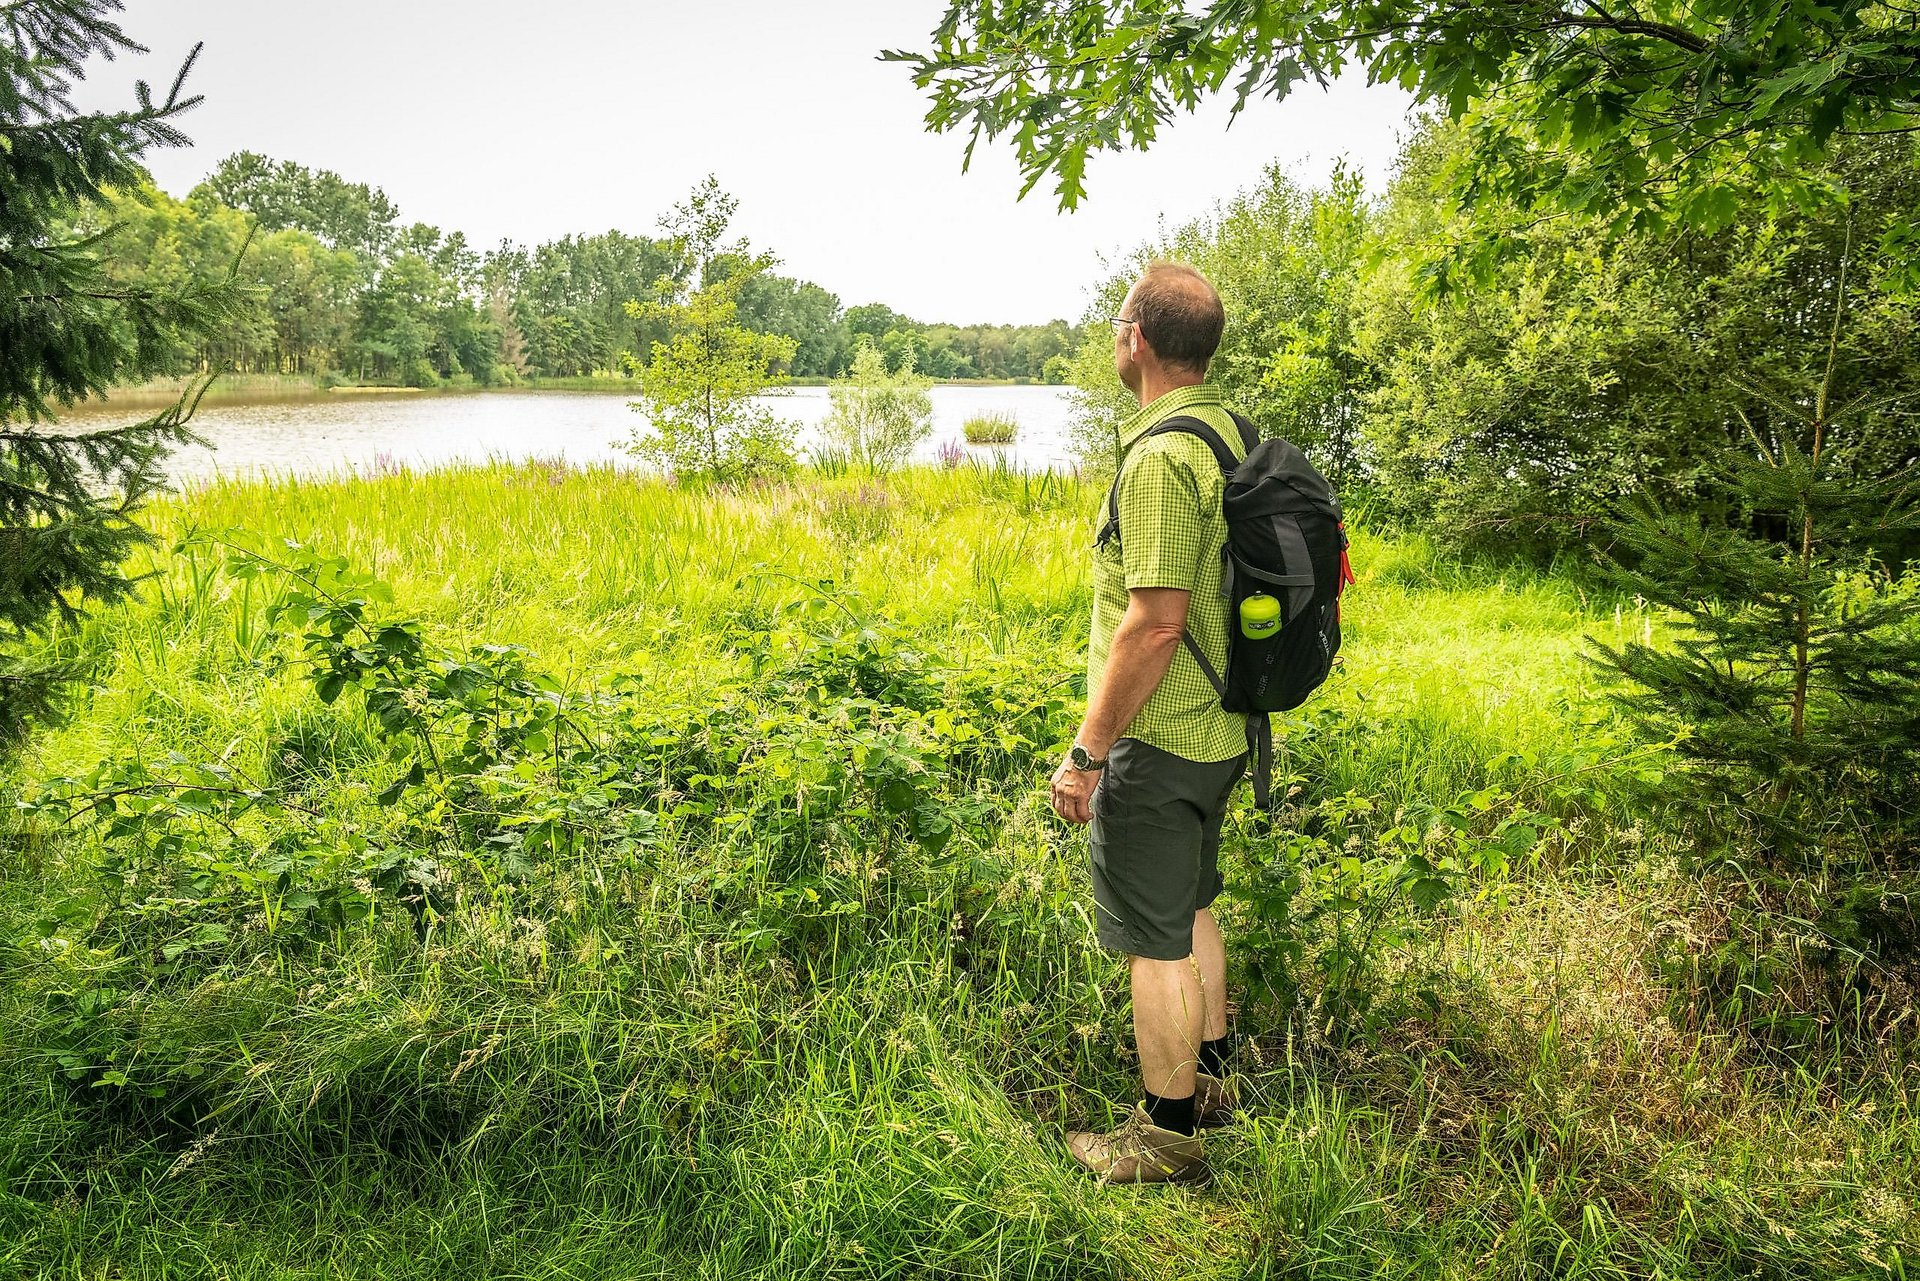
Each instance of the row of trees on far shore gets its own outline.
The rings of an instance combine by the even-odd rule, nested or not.
[[[664,228],[657,237],[618,231],[567,236],[531,247],[507,242],[483,252],[459,232],[405,220],[383,190],[328,172],[244,152],[229,157],[183,200],[139,179],[110,191],[108,203],[88,214],[89,226],[119,228],[103,246],[112,278],[122,287],[179,290],[236,275],[249,290],[231,319],[210,333],[178,338],[167,363],[178,373],[208,370],[316,375],[428,387],[451,380],[489,386],[532,378],[626,376],[650,363],[655,343],[671,340],[665,313],[648,305],[693,286],[752,267],[735,300],[741,325],[785,340],[791,349],[771,372],[780,378],[836,378],[849,372],[862,341],[871,341],[892,373],[910,368],[932,378],[1061,381],[1079,333],[1063,319],[1039,326],[926,324],[878,303],[848,306],[823,286],[777,273],[772,258],[750,264],[721,255],[698,267],[686,244]]]

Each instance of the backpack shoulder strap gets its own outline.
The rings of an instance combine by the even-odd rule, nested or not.
[[[1255,801],[1254,831],[1257,836],[1265,836],[1271,833],[1275,815],[1275,807],[1272,795],[1273,765],[1273,740],[1270,714],[1265,712],[1249,713],[1247,720],[1248,756]]]
[[[1176,432],[1195,436],[1208,445],[1224,473],[1229,475],[1240,465],[1242,458],[1236,457],[1226,443],[1215,430],[1199,418],[1189,415],[1177,415],[1164,420],[1148,430],[1140,439]],[[1096,541],[1103,543],[1119,537],[1119,523],[1117,496],[1120,473],[1126,463],[1123,459],[1116,473],[1108,495],[1108,519]],[[1249,420],[1236,413],[1231,415],[1239,430],[1246,453],[1250,453],[1259,442],[1259,433]]]
[[[1224,473],[1232,473],[1239,465],[1240,461],[1215,430],[1199,418],[1188,415],[1179,415],[1165,420],[1150,430],[1148,436],[1179,432],[1197,437],[1209,446]],[[1243,426],[1242,430],[1243,440],[1246,430]],[[1241,421],[1236,417],[1236,425]]]
[[[1260,443],[1262,439],[1258,430],[1250,420],[1236,412],[1228,411],[1240,432],[1245,453],[1249,456]]]

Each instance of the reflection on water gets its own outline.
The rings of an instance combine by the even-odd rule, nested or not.
[[[645,420],[616,394],[499,391],[482,393],[328,397],[310,400],[204,406],[192,424],[214,447],[184,449],[170,460],[169,473],[176,482],[224,475],[270,474],[308,477],[402,466],[421,469],[455,460],[558,458],[577,463],[633,461],[619,446]],[[1071,404],[1061,387],[933,387],[934,431],[913,455],[918,461],[937,462],[942,445],[961,444],[970,458],[988,460],[998,457],[1023,470],[1066,470],[1072,465],[1067,430]],[[817,426],[831,408],[827,389],[814,387],[764,399],[774,411],[802,424],[802,448],[819,441]],[[1021,426],[1017,442],[1009,446],[964,447],[961,428],[966,418],[985,413],[1011,414]]]

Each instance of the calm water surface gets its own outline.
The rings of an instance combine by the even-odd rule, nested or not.
[[[633,461],[619,446],[646,420],[619,394],[500,391],[468,394],[340,395],[311,400],[203,406],[193,423],[213,447],[185,449],[170,459],[169,472],[176,483],[224,475],[288,475],[312,477],[404,466],[419,470],[459,460],[556,458],[578,463]],[[1035,386],[988,387],[940,386],[933,388],[934,434],[914,453],[917,460],[934,461],[943,442],[963,442],[961,427],[966,418],[985,413],[1011,414],[1019,424],[1019,436],[1012,446],[967,447],[968,456],[987,461],[999,456],[1022,470],[1064,470],[1071,466],[1067,430],[1071,404],[1062,388]],[[831,406],[826,388],[798,388],[785,395],[764,398],[770,409],[801,424],[801,448],[819,441],[817,427]]]

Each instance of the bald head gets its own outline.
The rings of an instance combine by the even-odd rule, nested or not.
[[[1138,323],[1141,335],[1163,366],[1203,376],[1223,336],[1224,312],[1220,297],[1207,279],[1191,265],[1157,260],[1146,268],[1130,293],[1131,318]]]

